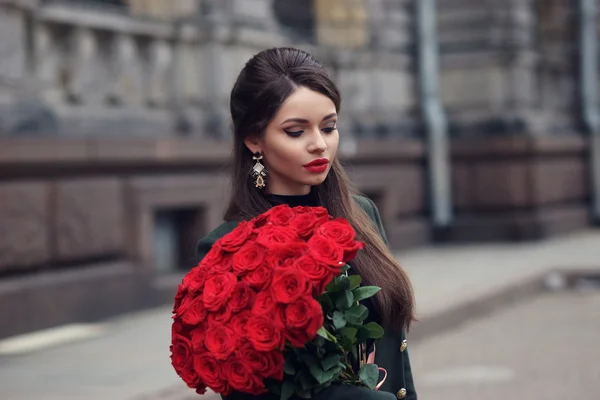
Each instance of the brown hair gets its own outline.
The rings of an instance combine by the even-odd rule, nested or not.
[[[231,93],[230,108],[234,128],[233,171],[230,202],[225,215],[225,220],[248,220],[272,208],[261,191],[255,188],[250,173],[253,164],[252,155],[244,141],[248,135],[262,135],[283,102],[301,85],[331,98],[339,113],[341,98],[338,89],[328,75],[323,65],[306,52],[292,48],[273,48],[259,53],[247,62],[237,79]],[[374,224],[352,197],[356,193],[339,161],[335,159],[332,164],[332,168],[324,182],[315,188],[320,202],[332,216],[347,219],[356,230],[358,239],[365,242],[365,248],[357,254],[351,265],[367,284],[379,286],[383,289],[375,296],[375,305],[382,316],[385,327],[398,332],[408,327],[413,319],[414,298],[411,284],[406,273],[399,265],[379,234]]]

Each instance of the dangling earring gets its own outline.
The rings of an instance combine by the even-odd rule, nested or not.
[[[260,152],[255,152],[252,160],[256,160],[256,164],[252,167],[252,176],[255,177],[255,187],[261,189],[262,189],[266,186],[264,177],[268,174],[264,166],[260,161],[264,158]]]

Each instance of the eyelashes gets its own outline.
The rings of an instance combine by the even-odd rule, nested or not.
[[[296,138],[302,135],[305,132],[302,130],[293,131],[285,130],[284,128],[284,131],[288,136]],[[337,130],[337,126],[333,126],[335,127],[329,127],[321,129],[321,131],[327,134],[329,134],[336,130]]]

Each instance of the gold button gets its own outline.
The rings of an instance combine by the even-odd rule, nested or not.
[[[400,347],[400,351],[403,352],[406,350],[407,346],[407,340],[403,340],[401,345]]]
[[[407,392],[405,388],[401,388],[397,393],[396,396],[398,399],[402,399],[406,397]]]

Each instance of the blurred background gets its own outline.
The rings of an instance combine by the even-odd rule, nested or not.
[[[199,398],[179,381],[169,364],[170,308],[177,283],[194,264],[196,240],[220,224],[228,190],[227,162],[230,152],[229,92],[240,69],[253,54],[273,46],[294,46],[310,51],[325,64],[342,91],[341,154],[357,187],[378,204],[390,242],[414,283],[419,321],[409,335],[413,372],[420,399],[600,398],[600,233],[600,105],[598,101],[600,0],[0,0],[0,397],[4,400],[43,399],[176,399]]]

